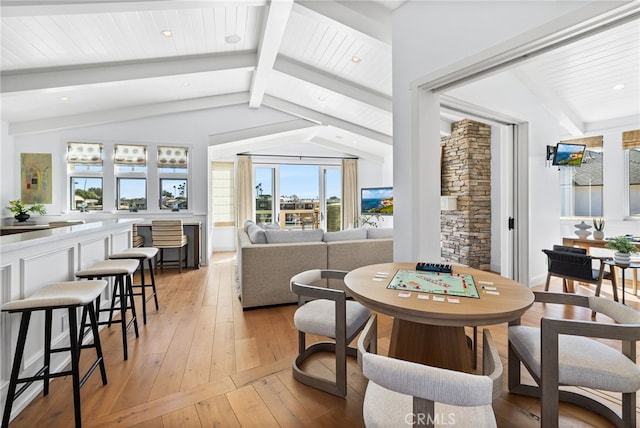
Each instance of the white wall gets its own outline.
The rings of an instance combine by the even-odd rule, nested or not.
[[[189,210],[181,213],[181,217],[191,216],[204,222],[203,250],[205,255],[210,251],[227,251],[235,249],[235,231],[228,228],[213,230],[208,225],[208,211],[209,167],[211,160],[208,148],[210,135],[293,120],[290,115],[266,107],[251,109],[244,105],[175,114],[103,125],[30,135],[12,137],[7,134],[7,124],[2,122],[2,143],[0,152],[2,184],[0,194],[3,202],[20,197],[19,168],[20,152],[52,153],[53,171],[53,203],[46,206],[48,213],[44,218],[38,218],[42,223],[59,216],[66,218],[79,217],[92,220],[116,216],[125,217],[132,215],[150,218],[171,215],[156,208],[153,202],[149,201],[149,210],[132,214],[115,211],[115,201],[109,201],[105,198],[105,213],[69,213],[68,200],[68,183],[66,171],[66,142],[71,141],[100,142],[105,144],[105,152],[110,153],[115,143],[136,143],[149,145],[150,149],[159,144],[171,144],[188,145],[191,151],[191,173]],[[382,163],[360,159],[358,181],[367,185],[392,185],[392,150],[390,146]],[[104,176],[105,195],[109,194],[115,186],[113,177]],[[6,209],[2,212],[5,222],[11,221],[11,213]],[[112,162],[109,156],[105,156],[105,167]],[[392,222],[385,221],[384,227],[392,227]]]
[[[394,186],[400,190],[396,192],[396,226],[394,237],[405,245],[393,247],[395,259],[416,259],[415,246],[407,245],[417,236],[416,227],[438,221],[439,210],[412,210],[414,204],[429,205],[420,200],[439,194],[440,170],[429,171],[429,185],[418,192],[418,186],[425,186],[421,173],[410,163],[416,155],[416,140],[419,136],[418,123],[426,119],[417,116],[415,93],[410,90],[414,82],[427,76],[445,75],[456,70],[454,63],[467,60],[472,56],[479,60],[488,55],[487,50],[518,36],[524,41],[534,39],[534,30],[538,38],[547,23],[555,23],[550,28],[555,31],[559,22],[570,22],[578,9],[585,16],[584,7],[596,2],[430,2],[410,1],[395,11],[393,17],[394,166]],[[489,89],[489,96],[478,87],[477,92],[478,97],[469,101],[512,116],[520,117],[529,124],[529,184],[539,190],[529,194],[530,213],[529,274],[528,283],[536,282],[537,278],[544,269],[544,260],[537,256],[541,249],[555,242],[560,234],[558,215],[552,201],[559,201],[556,177],[544,167],[545,146],[559,141],[559,126],[522,84],[511,76],[507,83],[486,82],[480,85]],[[424,245],[439,245],[439,240],[433,238]]]
[[[560,219],[560,199],[558,167],[547,167],[545,161],[546,145],[555,145],[559,140],[577,138],[561,134],[562,129],[550,114],[537,101],[536,97],[509,71],[453,91],[448,94],[473,103],[479,103],[493,110],[506,111],[528,119],[530,125],[529,168],[529,201],[530,205],[529,242],[529,250],[530,284],[538,284],[544,281],[546,274],[546,257],[540,252],[544,248],[551,248],[553,244],[560,244],[563,236],[573,236],[575,231],[574,225],[583,219]],[[603,165],[604,185],[603,206],[607,236],[640,233],[640,225],[637,221],[624,220],[627,212],[626,199],[626,175],[628,171],[625,164],[625,158],[621,143],[621,132],[633,129],[637,124],[630,123],[629,126],[598,130],[585,134],[585,137],[603,135]]]
[[[560,208],[558,178],[556,173],[545,165],[546,146],[557,143],[560,139],[560,127],[556,119],[540,104],[535,96],[509,71],[499,75],[493,76],[465,87],[450,91],[449,95],[480,105],[495,111],[508,112],[513,116],[525,118],[529,125],[529,191],[527,196],[529,200],[529,223],[528,227],[529,243],[529,274],[531,283],[538,283],[539,275],[546,275],[545,259],[540,257],[542,248],[548,248],[559,240],[560,233],[559,216]],[[516,217],[516,227],[527,227],[520,222]]]
[[[14,138],[8,134],[8,123],[2,120],[0,130],[0,201],[2,208],[2,213],[8,215],[12,214],[4,208],[8,205],[8,200],[13,200],[19,197],[19,193],[14,192],[13,187],[14,180],[19,180],[19,163],[15,162]]]
[[[47,207],[50,214],[57,214],[68,211],[65,153],[67,141],[84,141],[114,143],[169,144],[188,145],[192,147],[190,170],[193,178],[190,183],[191,191],[190,212],[204,215],[207,211],[207,176],[208,166],[207,159],[208,135],[288,120],[291,116],[268,108],[250,109],[246,106],[232,106],[228,107],[183,113],[96,126],[72,129],[56,132],[14,137],[16,149],[13,155],[14,164],[18,165],[20,152],[51,152],[53,160],[53,204]],[[19,197],[19,179],[17,171],[8,178],[7,185],[13,198]],[[151,212],[154,204],[150,203],[149,207]]]
[[[150,200],[149,210],[137,213],[115,212],[115,201],[105,201],[106,212],[85,214],[68,212],[68,185],[66,171],[66,142],[74,141],[103,142],[110,151],[114,143],[135,143],[146,144],[152,147],[159,144],[171,144],[188,145],[190,149],[190,210],[180,212],[180,217],[204,222],[202,240],[203,262],[207,263],[210,246],[211,229],[208,225],[208,151],[209,135],[290,120],[291,116],[269,108],[251,109],[244,105],[234,106],[190,112],[61,131],[13,137],[13,145],[8,137],[5,145],[5,127],[3,123],[2,160],[2,191],[3,201],[20,197],[19,166],[20,153],[30,152],[41,153],[52,153],[53,171],[53,203],[46,206],[48,212],[46,217],[36,219],[41,222],[48,222],[58,215],[67,218],[81,217],[90,221],[113,217],[143,216],[148,219],[176,215],[172,213],[161,212]],[[115,178],[104,176],[105,196],[113,192]],[[6,208],[3,212],[5,222],[11,221],[10,213]],[[109,156],[105,156],[105,166],[112,162]],[[12,168],[4,168],[5,163]]]

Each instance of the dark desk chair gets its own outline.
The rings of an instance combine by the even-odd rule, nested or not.
[[[541,250],[548,256],[548,273],[545,285],[545,291],[548,291],[550,283],[551,277],[555,276],[563,280],[563,291],[568,293],[568,282],[569,280],[592,284],[596,285],[595,296],[600,295],[602,281],[605,279],[611,281],[614,301],[618,301],[616,278],[614,274],[610,271],[605,271],[602,264],[599,269],[593,269],[593,260],[603,261],[603,258],[587,255],[585,249],[555,245],[552,250],[545,249]]]

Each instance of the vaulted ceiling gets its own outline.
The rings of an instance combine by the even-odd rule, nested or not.
[[[9,123],[10,134],[16,135],[77,127],[229,105],[248,104],[252,109],[266,106],[318,124],[326,125],[334,134],[343,132],[387,145],[392,143],[391,12],[405,1],[295,1],[291,0],[195,1],[166,0],[162,1],[22,0],[2,1],[1,79],[2,120]],[[522,64],[514,71],[572,133],[586,123],[640,115],[640,26],[637,20]],[[612,84],[623,83],[626,89],[613,92]],[[162,34],[171,30],[170,38]]]

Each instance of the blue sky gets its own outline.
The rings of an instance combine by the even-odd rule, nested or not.
[[[280,195],[285,195],[289,196],[294,194],[303,199],[312,198],[317,199],[319,195],[319,172],[320,168],[316,165],[306,165],[284,164],[279,167],[280,175]],[[145,196],[144,180],[131,180],[122,186],[122,192],[121,197],[128,198],[136,198]],[[340,175],[340,169],[327,170],[327,198],[334,196],[340,197],[341,192]],[[270,168],[263,168],[257,167],[254,179],[256,183],[262,183],[263,192],[266,194],[270,193],[271,184]],[[76,189],[85,189],[101,186],[101,179],[95,178],[76,178]],[[172,194],[174,188],[167,188]]]
[[[280,178],[280,190],[278,196],[283,195],[289,196],[294,194],[303,199],[317,199],[319,196],[319,177],[320,169],[318,165],[281,164],[279,168]],[[340,179],[340,169],[328,170],[327,187],[327,198],[334,196],[340,197],[341,190]],[[262,168],[258,167],[256,171],[254,178],[255,183],[262,183],[263,193],[269,194],[272,185],[270,173],[271,169],[267,167]]]

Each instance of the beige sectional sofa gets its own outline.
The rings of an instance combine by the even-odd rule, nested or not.
[[[299,231],[264,230],[264,236],[252,226],[248,228],[246,224],[244,228],[238,230],[238,286],[237,290],[243,309],[296,302],[297,298],[289,289],[290,278],[297,273],[311,269],[336,269],[349,271],[362,266],[393,261],[392,229],[359,229],[337,232],[325,232],[321,230]]]

